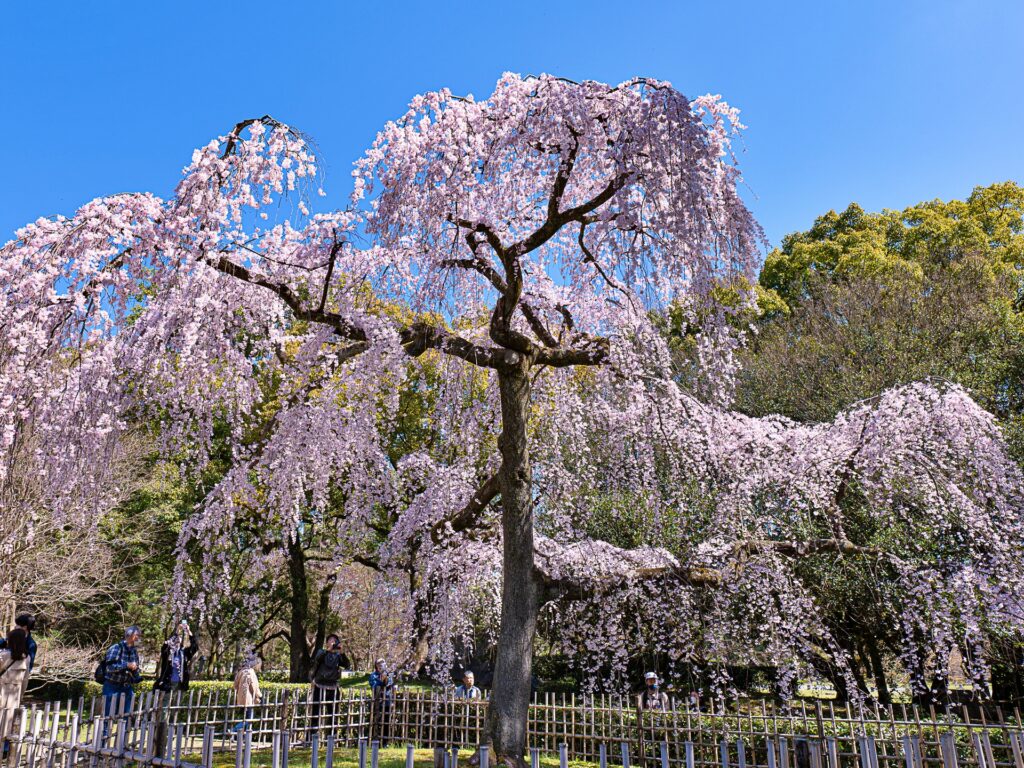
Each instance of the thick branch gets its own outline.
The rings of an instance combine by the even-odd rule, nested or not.
[[[721,567],[689,566],[681,563],[667,550],[656,548],[627,551],[599,541],[579,545],[579,553],[573,553],[569,547],[553,548],[548,543],[534,551],[537,575],[551,597],[563,591],[590,593],[629,580],[671,577],[691,586],[715,587],[724,583],[727,569],[738,567],[744,557],[764,553],[775,553],[788,558],[798,558],[830,553],[846,556],[865,557],[888,561],[897,565],[903,565],[898,557],[881,548],[861,546],[845,539],[823,538],[800,541],[781,541],[761,539],[751,539],[735,542]],[[587,569],[589,563],[598,561],[609,564],[602,573]]]
[[[325,311],[321,309],[314,310],[307,308],[301,300],[287,284],[273,281],[261,276],[255,275],[249,269],[230,260],[226,255],[222,255],[218,260],[206,262],[222,273],[251,284],[266,288],[281,298],[299,320],[323,324],[332,327],[338,335],[353,341],[368,341],[365,332],[336,313]]]
[[[323,311],[325,307],[329,292],[330,282],[332,278],[337,256],[343,244],[336,239],[336,232],[335,234],[335,240],[330,251],[327,272],[325,277],[318,311]]]
[[[536,354],[535,359],[537,363],[554,367],[564,367],[578,365],[599,365],[604,363],[607,359],[609,351],[609,340],[603,337],[584,337],[585,345],[578,347],[557,347],[553,349],[543,348]]]
[[[207,262],[222,273],[251,284],[266,288],[282,299],[291,310],[297,319],[329,326],[341,337],[357,343],[343,349],[339,354],[344,360],[354,356],[368,348],[368,339],[365,331],[334,312],[308,308],[289,286],[252,273],[249,269],[232,261],[223,254],[218,260]],[[417,357],[429,349],[436,349],[481,366],[496,368],[500,360],[499,350],[477,345],[438,326],[418,322],[400,331],[400,341],[408,354]]]
[[[478,525],[482,513],[500,492],[497,472],[486,479],[473,495],[467,504],[452,516],[435,526],[431,534],[434,541],[439,542],[445,532],[449,530],[458,533],[463,532]]]
[[[558,232],[563,225],[575,221],[582,221],[584,217],[608,201],[621,189],[625,186],[629,178],[629,174],[620,174],[612,179],[603,190],[588,201],[572,208],[551,215],[549,210],[549,214],[544,223],[526,238],[514,244],[507,249],[509,253],[518,256],[531,252],[545,243]]]

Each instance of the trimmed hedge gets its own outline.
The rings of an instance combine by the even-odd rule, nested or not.
[[[82,695],[89,697],[102,695],[102,685],[93,681],[77,681],[67,686],[67,692],[62,695],[51,696],[53,698],[76,698]],[[192,680],[188,689],[203,693],[210,692],[230,692],[233,688],[233,680]],[[260,685],[262,691],[289,690],[308,690],[309,683],[276,682],[265,680],[261,676]],[[369,674],[361,674],[342,678],[339,682],[339,688],[368,688]],[[154,682],[153,678],[146,678],[136,685],[135,692],[140,693],[152,690]],[[401,684],[403,688],[414,690],[430,690],[431,686],[413,681]]]
[[[189,690],[194,690],[201,693],[212,692],[230,692],[233,688],[233,681],[225,680],[194,680],[190,682]],[[280,683],[260,681],[260,686],[263,691],[280,690],[304,690],[308,688],[308,684],[300,683]],[[81,687],[81,695],[88,697],[102,695],[102,685],[90,680],[83,683]],[[136,693],[152,691],[155,680],[151,679],[143,679],[135,688]]]

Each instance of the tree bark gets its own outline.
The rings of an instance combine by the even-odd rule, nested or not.
[[[865,645],[870,659],[877,692],[877,699],[880,704],[887,705],[891,703],[891,696],[887,682],[882,657],[876,639],[869,633],[865,633]]]
[[[308,584],[305,557],[301,541],[297,535],[288,545],[288,563],[291,591],[291,607],[289,641],[290,659],[290,682],[308,682],[310,655],[306,640],[309,606]]]
[[[498,373],[502,412],[502,431],[499,441],[502,463],[499,478],[502,508],[503,561],[502,610],[492,693],[488,710],[487,731],[494,753],[499,761],[507,765],[524,766],[527,718],[531,689],[532,655],[538,608],[538,588],[534,574],[534,548],[532,478],[527,436],[527,421],[530,396],[528,362],[511,352]]]
[[[400,666],[408,670],[412,675],[419,677],[425,671],[424,667],[429,655],[429,633],[428,618],[429,604],[433,597],[434,590],[428,585],[426,595],[420,594],[421,580],[415,570],[410,565],[409,578],[409,588],[410,594],[417,595],[413,604],[412,624],[409,648]]]

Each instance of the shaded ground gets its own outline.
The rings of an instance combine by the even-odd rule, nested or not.
[[[386,747],[379,751],[378,768],[406,768],[406,747]],[[333,768],[359,768],[358,759],[358,748],[339,748],[334,749]],[[311,752],[307,749],[291,749],[289,753],[289,766],[311,766]],[[270,749],[252,750],[250,765],[254,768],[265,768],[272,765]],[[415,768],[433,768],[433,749],[418,749],[414,751]],[[213,764],[215,768],[233,768],[235,764],[235,752],[215,753]],[[541,768],[559,768],[558,756],[542,755],[540,760]],[[462,750],[459,754],[459,768],[470,768],[469,760],[473,750]],[[569,768],[594,768],[592,763],[578,761],[569,761]],[[319,751],[319,768],[325,768],[325,750],[322,745]],[[199,755],[191,755],[186,760],[199,762]],[[367,753],[367,766],[371,765],[369,753]],[[495,768],[493,761],[490,768]]]

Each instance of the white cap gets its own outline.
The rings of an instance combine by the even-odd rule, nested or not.
[[[653,679],[657,679],[657,675],[654,671],[650,671],[646,673],[645,672],[644,679],[646,680]]]

